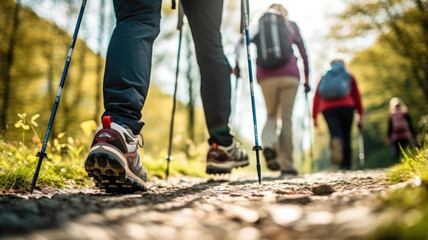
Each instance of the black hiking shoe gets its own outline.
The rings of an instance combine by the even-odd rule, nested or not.
[[[268,170],[269,169],[275,171],[280,169],[280,168],[279,164],[277,160],[277,156],[276,152],[273,148],[267,147],[266,146],[263,150],[263,154],[265,158]]]
[[[85,163],[85,169],[89,177],[93,177],[94,182],[98,188],[103,189],[107,192],[122,193],[131,193],[137,191],[146,191],[147,173],[141,162],[139,150],[138,136],[134,135],[131,130],[125,128],[120,125],[113,122],[111,116],[104,116],[102,120],[103,124],[97,130],[88,156]]]
[[[237,168],[244,167],[249,165],[248,156],[245,150],[239,148],[235,140],[231,145],[227,147],[221,146],[217,144],[211,144],[210,150],[208,151],[207,158],[207,163],[206,174],[222,174],[231,173],[232,168]]]

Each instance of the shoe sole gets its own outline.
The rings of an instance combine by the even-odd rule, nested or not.
[[[265,158],[268,170],[269,169],[275,171],[280,169],[280,167],[276,159],[275,160],[276,156],[276,152],[268,148],[266,148],[263,150],[263,154]]]
[[[85,169],[88,174],[88,177],[92,177],[97,187],[111,193],[131,193],[137,191],[147,191],[147,188],[144,183],[143,179],[133,179],[137,178],[127,167],[123,161],[110,154],[101,152],[90,153],[85,163]]]
[[[248,159],[246,162],[238,163],[240,164],[229,167],[222,167],[221,164],[209,163],[207,163],[206,173],[215,175],[218,174],[230,174],[233,168],[242,168],[250,165]]]

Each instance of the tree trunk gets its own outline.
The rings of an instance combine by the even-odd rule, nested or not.
[[[4,66],[2,70],[3,87],[2,99],[3,105],[2,105],[0,121],[0,129],[7,130],[7,117],[9,105],[10,98],[11,78],[11,71],[14,61],[14,55],[17,36],[18,29],[20,25],[19,14],[21,7],[20,0],[17,0],[14,11],[13,16],[13,21],[11,33],[9,40],[7,52]]]

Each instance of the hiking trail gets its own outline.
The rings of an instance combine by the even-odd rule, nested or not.
[[[361,239],[370,235],[378,227],[377,217],[381,204],[377,199],[378,193],[390,187],[382,182],[383,170],[366,170],[362,171],[322,172],[284,179],[277,179],[275,173],[263,173],[262,185],[258,184],[256,174],[235,173],[231,175],[206,178],[183,177],[166,180],[156,178],[149,182],[149,191],[125,195],[112,195],[103,193],[95,189],[56,189],[48,187],[35,190],[33,195],[23,194],[14,194],[0,195],[0,238],[5,239],[188,239],[349,239]]]

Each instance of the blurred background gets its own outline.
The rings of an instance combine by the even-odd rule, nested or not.
[[[379,168],[391,165],[392,151],[385,145],[389,104],[391,97],[401,97],[406,104],[422,143],[426,132],[428,108],[428,2],[424,0],[346,0],[250,1],[250,21],[256,22],[261,13],[272,3],[282,3],[288,10],[290,19],[298,24],[308,53],[310,65],[310,85],[314,91],[319,80],[327,69],[329,56],[339,52],[345,56],[348,68],[355,76],[363,99],[366,126],[363,132],[365,143],[366,168]],[[0,136],[3,154],[7,155],[12,150],[6,144],[40,146],[46,130],[82,0],[0,0]],[[63,156],[72,151],[73,159],[83,163],[103,111],[102,91],[105,57],[110,35],[115,25],[115,18],[111,0],[88,0],[87,5],[53,129],[49,151]],[[164,158],[167,153],[178,44],[177,11],[171,9],[171,1],[163,1],[161,32],[155,42],[151,86],[142,119],[146,124],[142,131],[145,139],[144,158],[149,169],[155,162],[160,169],[164,166]],[[182,162],[182,167],[177,167],[176,172],[185,174],[189,165],[195,166],[195,172],[202,171],[208,147],[205,123],[199,91],[200,78],[189,27],[185,22],[183,30],[183,39],[178,90],[178,101],[173,142],[173,156]],[[293,115],[295,161],[300,172],[312,172],[322,170],[334,169],[329,160],[329,136],[324,120],[319,116],[320,127],[314,129],[307,110],[312,104],[313,92],[309,92],[309,103],[305,99],[302,87],[298,92]],[[255,145],[246,59],[237,59],[241,67],[242,77],[237,80],[231,75],[233,94],[231,123],[234,133],[248,151]],[[240,34],[240,0],[224,0],[222,34],[225,53],[234,68],[235,50]],[[267,118],[262,92],[256,83],[255,93],[259,134]],[[358,169],[358,131],[355,125],[353,132],[354,169]],[[246,171],[255,171],[253,153],[252,164]],[[251,50],[254,64],[256,56],[255,46]]]

